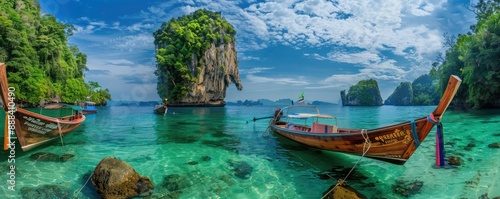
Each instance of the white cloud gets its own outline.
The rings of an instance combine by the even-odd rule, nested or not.
[[[284,85],[295,86],[303,86],[311,84],[306,80],[304,76],[292,77],[271,78],[262,76],[257,76],[252,74],[248,74],[245,78],[253,83],[267,83]]]
[[[153,50],[154,48],[154,38],[152,34],[140,33],[141,34],[123,36],[112,39],[108,40],[110,41],[105,42],[105,44],[118,49],[130,51],[135,50]]]

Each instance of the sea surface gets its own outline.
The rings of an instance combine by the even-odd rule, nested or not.
[[[282,199],[321,198],[323,193],[340,179],[345,177],[351,168],[356,167],[347,179],[347,184],[369,198],[489,198],[500,197],[500,149],[487,147],[492,143],[500,142],[500,110],[462,111],[448,110],[444,115],[443,120],[446,155],[461,158],[461,166],[435,167],[435,127],[405,165],[396,165],[363,157],[355,167],[360,157],[308,148],[267,131],[268,119],[263,119],[252,122],[253,118],[271,116],[276,106],[228,106],[220,108],[169,108],[166,115],[153,115],[153,107],[143,106],[110,106],[98,108],[98,114],[89,115],[81,127],[63,137],[63,145],[59,139],[27,152],[21,151],[17,145],[15,153],[15,192],[8,189],[10,174],[9,151],[0,152],[1,161],[0,198],[19,198],[31,188],[35,189],[48,185],[55,185],[70,194],[70,198],[99,198],[88,176],[103,158],[112,156],[128,162],[139,174],[150,178],[155,186],[154,194],[159,197],[170,198],[278,198]],[[435,106],[414,106],[346,107],[335,105],[319,106],[321,113],[335,115],[340,127],[369,129],[406,121],[427,115],[434,110]],[[41,152],[52,153],[57,155],[70,154],[76,155],[64,162],[32,160],[29,156]],[[181,180],[176,186],[179,190],[174,193],[165,185],[164,177],[177,173]]]

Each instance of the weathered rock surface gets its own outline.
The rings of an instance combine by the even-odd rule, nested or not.
[[[146,196],[151,195],[154,188],[154,186],[149,178],[140,176],[129,164],[124,161],[112,157],[108,157],[101,160],[94,171],[92,182],[96,188],[99,195],[103,198],[128,198],[136,196]]]
[[[238,64],[235,47],[233,42],[225,44],[218,45],[217,47],[213,42],[210,47],[199,60],[193,54],[193,59],[188,65],[189,71],[196,71],[196,67],[200,62],[205,63],[202,67],[199,76],[198,83],[192,84],[187,96],[175,102],[169,102],[169,106],[224,106],[225,104],[226,89],[231,83],[235,83],[238,90],[242,90],[243,88],[239,75]]]

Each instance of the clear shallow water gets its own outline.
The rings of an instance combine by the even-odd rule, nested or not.
[[[274,107],[263,106],[249,107],[227,106],[223,108],[171,108],[166,116],[154,115],[151,107],[140,107],[113,106],[100,108],[98,114],[90,115],[81,127],[64,137],[64,148],[56,141],[28,152],[16,151],[16,192],[7,189],[8,175],[2,175],[0,194],[3,198],[21,198],[21,187],[38,187],[44,185],[57,185],[72,190],[78,198],[99,198],[90,182],[84,187],[87,173],[92,172],[102,158],[112,156],[127,161],[141,175],[149,177],[155,185],[155,194],[165,195],[170,192],[161,186],[166,175],[178,174],[187,178],[189,186],[183,189],[180,198],[269,198],[274,196],[280,198],[317,198],[340,178],[345,177],[345,172],[332,173],[336,179],[320,179],[320,174],[333,169],[337,171],[350,169],[360,157],[307,148],[266,131],[268,119],[249,121],[254,117],[263,117],[272,115]],[[488,144],[500,141],[500,110],[462,112],[446,111],[443,121],[447,156],[459,156],[462,160],[462,166],[439,168],[434,167],[435,128],[429,135],[406,164],[401,166],[364,158],[347,180],[348,184],[370,198],[405,198],[391,191],[396,179],[411,181],[418,180],[424,182],[420,192],[409,198],[478,198],[486,194],[490,198],[500,196],[500,149],[489,149]],[[362,107],[320,106],[321,113],[338,116],[338,126],[356,128],[374,128],[420,117],[432,112],[435,107],[398,107],[394,106]],[[68,162],[47,162],[30,160],[30,155],[38,152],[48,152],[60,155],[64,153],[75,154]],[[245,162],[254,169],[246,179],[236,176],[230,163]],[[1,151],[3,173],[9,172],[8,151]],[[210,161],[203,161],[203,156],[210,156]],[[472,143],[476,146],[465,148]]]

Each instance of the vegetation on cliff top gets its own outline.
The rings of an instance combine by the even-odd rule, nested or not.
[[[377,82],[374,79],[364,80],[359,81],[356,85],[350,87],[346,95],[345,90],[341,91],[342,104],[348,106],[377,106],[382,105],[382,100]]]
[[[77,100],[84,100],[90,93],[92,95],[91,86],[85,83],[84,78],[84,71],[89,70],[86,66],[87,56],[79,50],[76,46],[68,45],[68,37],[72,35],[75,28],[71,25],[59,23],[54,16],[47,14],[41,15],[39,2],[35,0],[6,0],[0,2],[0,62],[6,63],[8,76],[9,85],[15,88],[16,102],[33,106],[42,100],[56,99],[60,98],[64,102],[71,103]],[[92,96],[96,101],[100,101],[110,99],[109,90],[99,90],[94,92],[98,92],[100,97]]]
[[[157,92],[161,98],[170,98],[175,101],[181,98],[188,94],[189,85],[198,81],[198,76],[204,64],[201,60],[195,70],[191,71],[187,64],[194,59],[200,60],[204,52],[210,48],[213,43],[217,46],[235,41],[234,37],[236,33],[233,27],[216,12],[200,9],[189,15],[185,15],[177,18],[173,18],[167,23],[163,22],[160,29],[153,33],[155,39],[154,43],[156,47],[157,70],[154,72],[158,77],[158,81]]]

